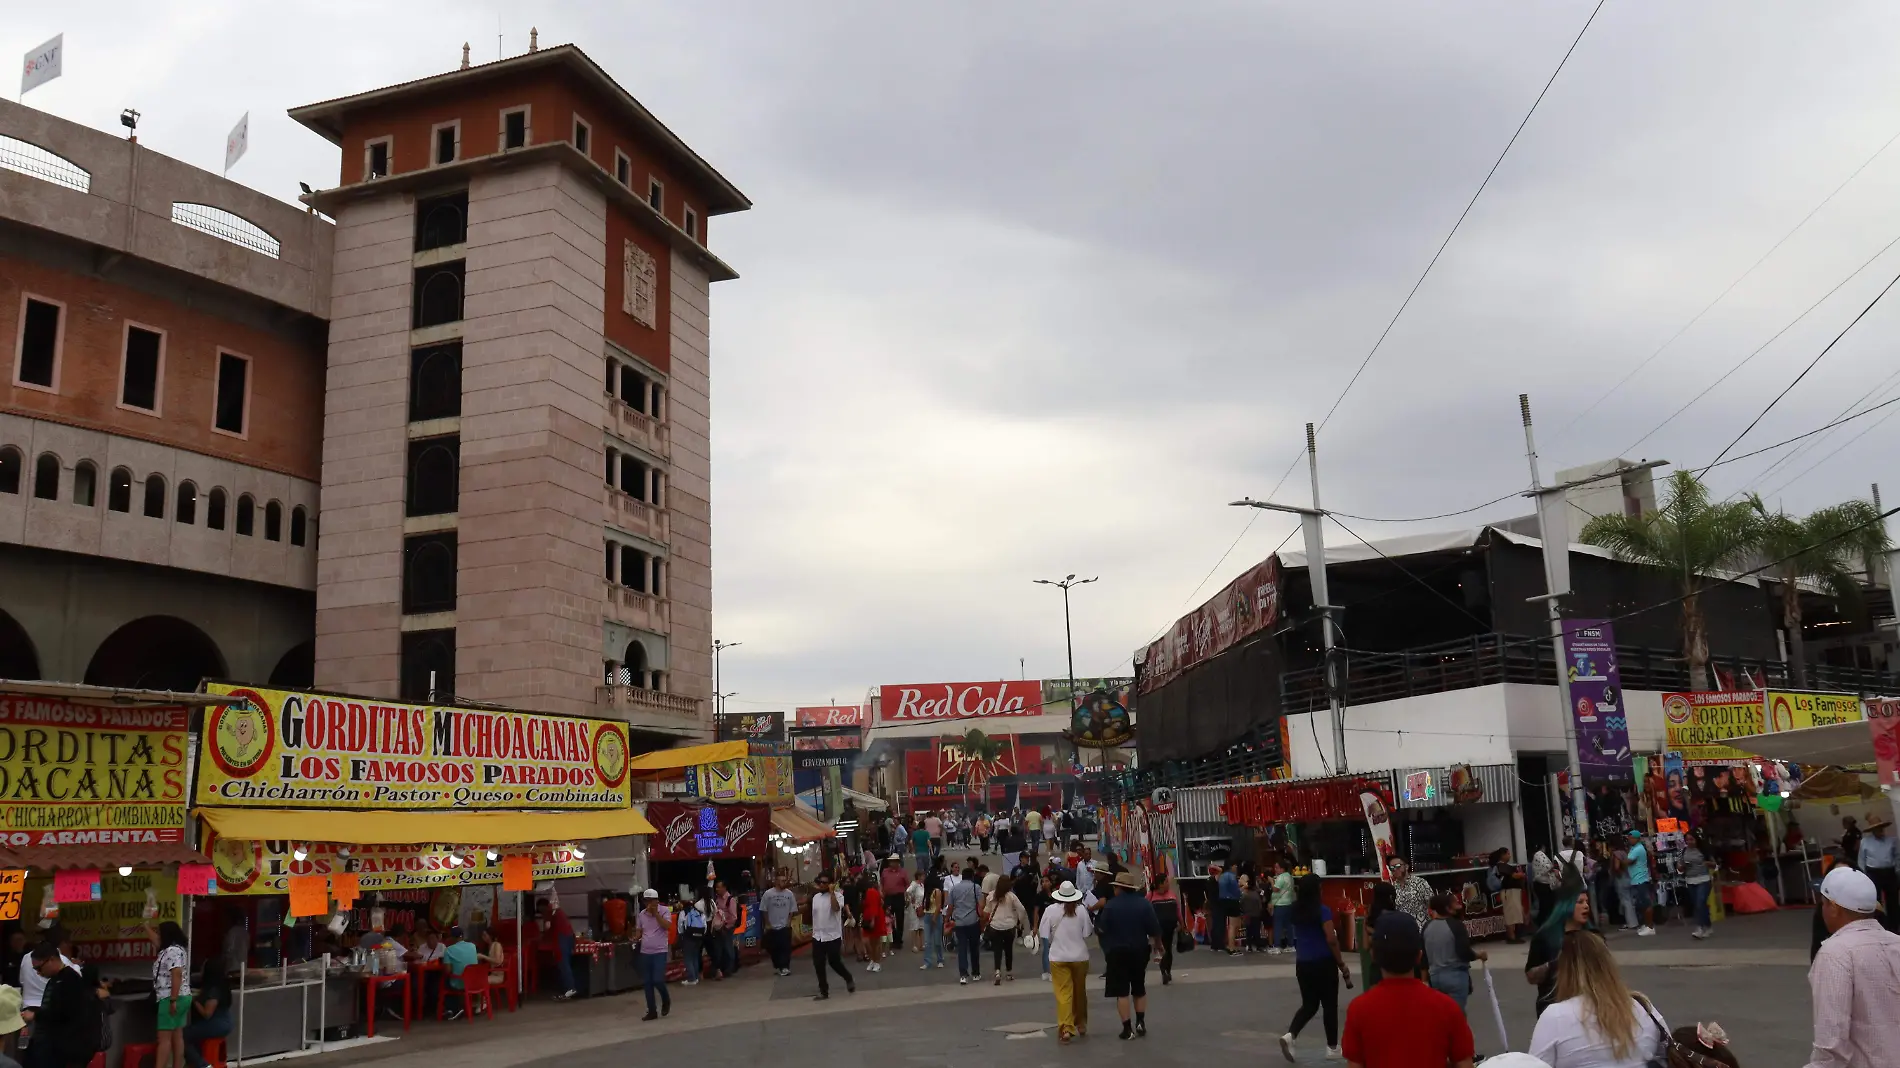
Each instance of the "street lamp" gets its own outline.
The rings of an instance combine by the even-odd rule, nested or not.
[[[713,644],[715,659],[714,689],[715,709],[715,716],[723,715],[723,701],[725,696],[731,696],[720,691],[720,654],[724,649],[736,647],[743,644],[742,642],[724,642],[716,639]]]
[[[1065,625],[1065,644],[1067,648],[1069,691],[1069,699],[1072,709],[1075,695],[1075,678],[1073,658],[1072,629],[1070,619],[1069,592],[1071,587],[1098,581],[1100,576],[1077,580],[1075,573],[1062,580],[1031,580],[1035,583],[1056,586],[1062,590],[1063,594]]]

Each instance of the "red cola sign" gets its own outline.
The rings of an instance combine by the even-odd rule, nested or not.
[[[1277,824],[1343,819],[1364,820],[1365,810],[1359,794],[1369,791],[1376,793],[1389,809],[1394,807],[1389,781],[1366,777],[1348,777],[1307,783],[1287,784],[1268,784],[1230,788],[1222,805],[1222,813],[1228,824],[1235,826],[1264,827]]]
[[[813,727],[838,727],[861,726],[864,722],[864,711],[862,706],[808,706],[795,709],[795,726],[800,728]]]
[[[1042,687],[1037,679],[975,683],[943,683],[882,686],[880,690],[878,720],[880,725],[920,722],[948,722],[996,717],[1034,716],[1042,713]]]
[[[648,803],[646,815],[657,831],[648,840],[649,858],[654,861],[696,860],[718,857],[755,857],[764,855],[770,830],[769,806],[742,804],[717,804],[697,805],[656,801]]]

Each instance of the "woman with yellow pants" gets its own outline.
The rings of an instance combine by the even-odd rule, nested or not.
[[[1089,914],[1079,906],[1083,896],[1071,881],[1064,881],[1052,895],[1053,905],[1045,911],[1039,929],[1039,935],[1048,945],[1051,977],[1056,999],[1060,1042],[1067,1045],[1075,1036],[1086,1036],[1088,1019],[1086,982],[1089,958],[1087,938],[1094,928]]]

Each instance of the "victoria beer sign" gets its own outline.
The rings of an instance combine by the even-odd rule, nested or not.
[[[657,830],[649,839],[649,858],[655,861],[693,860],[714,857],[762,856],[768,839],[770,817],[768,806],[747,804],[719,804],[697,805],[654,801],[647,804],[647,817]]]

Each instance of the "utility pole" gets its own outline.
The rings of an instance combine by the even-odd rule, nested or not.
[[[1230,504],[1300,515],[1315,612],[1319,614],[1333,739],[1335,774],[1344,774],[1348,767],[1342,696],[1345,680],[1339,676],[1341,669],[1333,654],[1335,646],[1333,613],[1338,610],[1330,604],[1323,533],[1321,521],[1326,514],[1322,507],[1317,471],[1315,426],[1311,423],[1306,423],[1306,436],[1312,506],[1307,508],[1243,499]]]
[[[714,689],[715,706],[714,710],[717,723],[717,717],[723,715],[723,705],[726,695],[721,688],[720,675],[720,654],[724,649],[740,646],[743,642],[733,642],[727,643],[716,639],[713,644],[713,649],[715,656]]]
[[[1568,489],[1665,465],[1667,461],[1646,461],[1585,478],[1544,488],[1541,482],[1528,394],[1520,394],[1520,411],[1531,478],[1530,496],[1536,501],[1547,593],[1527,600],[1544,601],[1547,605],[1571,788],[1572,812],[1579,846],[1590,838],[1575,716],[1565,644],[1561,600],[1571,595],[1568,548],[1570,542]]]

